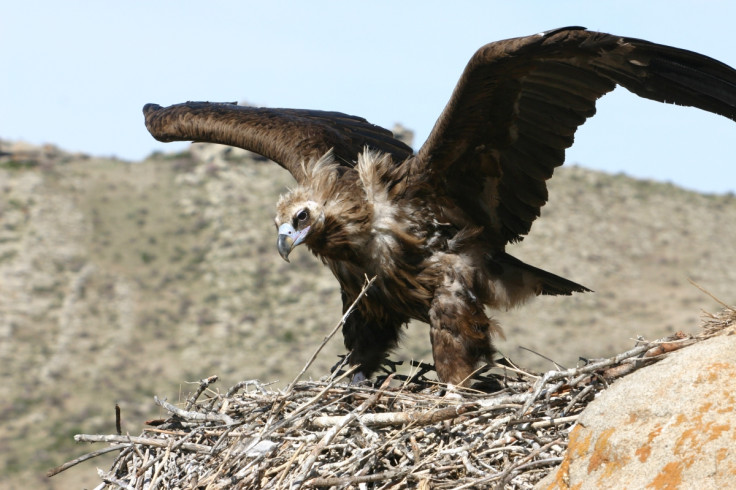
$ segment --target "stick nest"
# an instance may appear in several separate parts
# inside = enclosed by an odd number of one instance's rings
[[[98,470],[102,481],[98,488],[328,488],[530,488],[561,463],[568,441],[568,434],[582,410],[613,380],[662,359],[671,352],[735,327],[736,309],[727,308],[717,315],[706,314],[703,333],[695,337],[680,333],[657,341],[637,340],[635,348],[609,359],[589,361],[574,369],[558,369],[539,375],[520,370],[505,359],[473,377],[475,389],[449,389],[428,378],[433,366],[414,362],[408,375],[396,373],[396,364],[388,363],[374,385],[350,385],[346,381],[351,373],[336,369],[331,376],[318,381],[294,381],[287,389],[273,390],[258,381],[243,381],[223,394],[212,388],[216,375],[201,381],[197,390],[179,407],[156,398],[155,402],[171,412],[166,420],[151,421],[140,436],[77,434],[76,441],[112,443],[109,447],[82,457],[50,472],[54,474],[102,452],[120,451],[109,472]]]

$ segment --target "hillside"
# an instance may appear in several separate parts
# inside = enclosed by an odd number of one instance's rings
[[[86,450],[73,444],[73,434],[114,432],[114,404],[119,402],[123,415],[123,430],[138,434],[144,420],[158,416],[153,394],[175,403],[191,389],[182,383],[218,374],[223,388],[249,378],[286,385],[339,318],[340,302],[335,280],[306,249],[296,249],[287,265],[276,252],[272,218],[277,196],[293,181],[285,171],[246,152],[199,144],[183,154],[154,155],[140,164],[66,153],[53,147],[38,148],[2,142],[0,164],[0,369],[5,381],[0,389],[4,422],[0,431],[0,487],[11,487],[25,481],[39,488],[78,486],[105,461],[101,459],[48,480],[43,472]],[[521,259],[595,289],[596,293],[564,298],[540,298],[519,310],[496,313],[508,338],[497,345],[519,363],[535,369],[550,368],[550,363],[517,347],[525,346],[570,367],[581,357],[600,357],[624,350],[639,335],[652,339],[695,327],[699,309],[716,310],[716,305],[688,282],[690,278],[731,304],[736,276],[736,197],[701,195],[671,185],[603,174],[572,166],[561,168],[549,183],[551,200],[526,240],[509,251]],[[404,348],[393,357],[431,360],[427,327],[418,323],[409,327]],[[336,339],[320,357],[311,373],[315,378],[325,374],[343,348]]]

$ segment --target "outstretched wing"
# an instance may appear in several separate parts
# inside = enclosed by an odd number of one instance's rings
[[[358,154],[367,146],[376,150],[392,154],[395,162],[401,162],[412,154],[411,148],[395,138],[389,130],[372,124],[362,118],[337,112],[310,110],[259,108],[238,105],[234,103],[188,102],[165,107],[147,103],[143,109],[147,129],[159,141],[191,141],[219,143],[238,147],[258,153],[274,161],[289,171],[299,183],[305,178],[303,165],[310,165],[332,148],[336,160],[345,166],[353,166]]]
[[[619,85],[640,96],[657,101],[697,107],[736,120],[736,71],[723,63],[697,53],[640,40],[588,31],[578,26],[532,36],[491,43],[476,52],[467,66],[451,98],[416,158],[434,174],[437,186],[443,186],[461,209],[476,223],[487,227],[489,240],[497,247],[524,238],[548,198],[546,181],[564,161],[564,150],[572,145],[576,129],[595,113],[596,100]]]

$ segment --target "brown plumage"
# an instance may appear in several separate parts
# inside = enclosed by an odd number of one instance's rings
[[[505,245],[523,239],[548,199],[546,181],[564,161],[564,150],[572,145],[576,128],[595,113],[595,101],[618,84],[647,99],[697,107],[736,120],[736,71],[715,60],[689,51],[574,27],[488,44],[474,54],[426,142],[416,154],[388,131],[355,116],[334,112],[243,107],[232,104],[189,102],[164,108],[150,103],[144,107],[147,129],[160,141],[189,140],[221,143],[241,147],[264,155],[290,171],[299,185],[280,200],[277,207],[278,249],[285,260],[294,246],[304,242],[333,272],[340,284],[345,309],[360,292],[365,276],[378,278],[342,329],[352,364],[360,364],[362,375],[369,376],[398,340],[401,327],[412,318],[429,323],[435,363],[440,380],[462,385],[481,360],[492,361],[492,337],[500,331],[497,323],[486,315],[485,308],[509,308],[539,294],[568,295],[588,288],[521,262],[505,252]]]

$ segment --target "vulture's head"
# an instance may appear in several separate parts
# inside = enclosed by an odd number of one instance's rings
[[[323,206],[317,202],[310,199],[297,190],[282,197],[277,206],[277,215],[275,219],[275,223],[278,230],[277,249],[282,258],[288,262],[288,257],[293,248],[303,243],[310,244],[315,242],[316,238],[322,235],[325,218]]]
[[[294,247],[303,243],[307,244],[312,251],[323,255],[327,252],[329,241],[328,237],[335,229],[325,222],[334,223],[336,217],[345,211],[345,202],[350,200],[354,193],[341,191],[340,176],[346,171],[336,163],[330,150],[316,161],[303,165],[302,170],[307,176],[297,187],[279,198],[275,223],[278,231],[277,248],[282,258],[288,262],[288,256]]]

